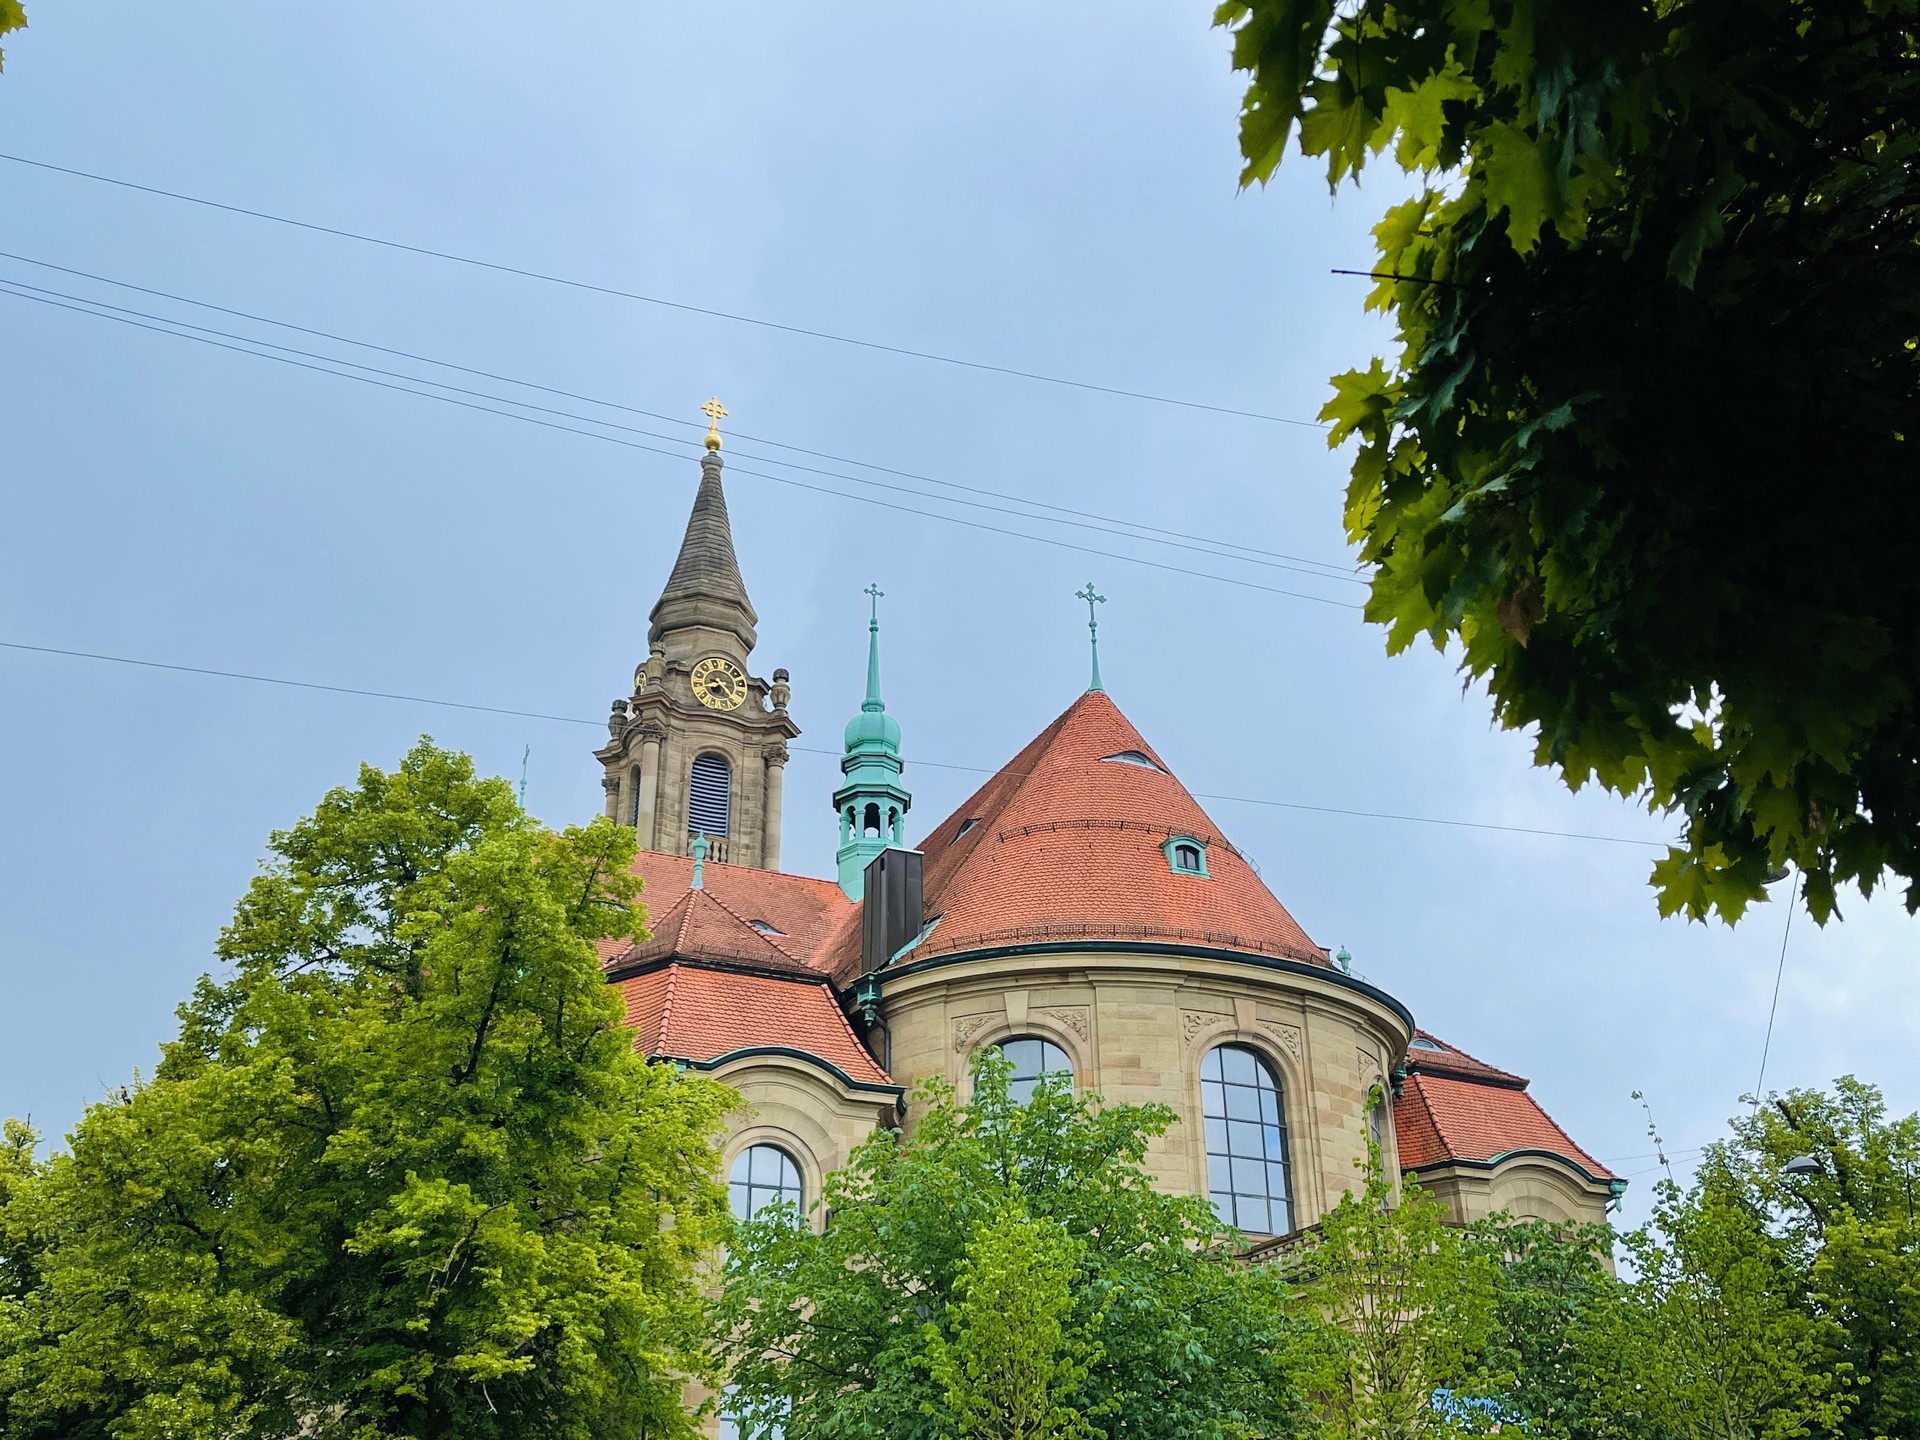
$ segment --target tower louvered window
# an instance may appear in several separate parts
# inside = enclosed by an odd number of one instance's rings
[[[705,753],[695,757],[691,766],[688,813],[688,830],[690,834],[702,834],[715,838],[726,838],[729,833],[731,773],[727,760],[720,755]]]

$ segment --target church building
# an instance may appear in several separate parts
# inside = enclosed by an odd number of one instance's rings
[[[864,695],[844,729],[841,786],[799,799],[804,822],[838,827],[838,873],[823,879],[780,870],[786,743],[797,736],[787,670],[755,676],[756,617],[732,543],[717,426],[710,428],[686,538],[650,618],[649,653],[611,713],[603,764],[606,815],[637,828],[651,937],[604,956],[645,1052],[712,1074],[745,1097],[725,1139],[723,1162],[737,1214],[781,1198],[812,1206],[824,1180],[876,1126],[914,1125],[910,1088],[936,1074],[963,1086],[972,1053],[1001,1046],[1021,1083],[1055,1072],[1112,1101],[1164,1102],[1181,1118],[1147,1157],[1157,1184],[1205,1196],[1258,1246],[1311,1225],[1352,1186],[1371,1137],[1396,1173],[1412,1172],[1463,1223],[1497,1211],[1557,1221],[1598,1221],[1626,1184],[1571,1139],[1536,1101],[1525,1079],[1467,1054],[1419,1026],[1407,1007],[1311,939],[1104,689],[1098,677],[955,812],[924,828],[911,824],[902,731],[883,701],[876,591]]]

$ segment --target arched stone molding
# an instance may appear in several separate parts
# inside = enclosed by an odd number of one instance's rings
[[[1184,1080],[1186,1103],[1181,1125],[1190,1132],[1189,1157],[1193,1193],[1204,1196],[1209,1193],[1201,1071],[1206,1054],[1223,1045],[1239,1045],[1255,1053],[1272,1071],[1279,1081],[1287,1145],[1287,1158],[1293,1229],[1298,1230],[1317,1221],[1324,1208],[1323,1182],[1319,1172],[1318,1117],[1311,1100],[1311,1078],[1304,1060],[1286,1050],[1266,1026],[1246,1027],[1233,1023],[1208,1032],[1187,1050]]]
[[[956,1051],[954,1083],[964,1097],[971,1094],[970,1070],[972,1057],[984,1048],[1021,1036],[1033,1036],[1051,1041],[1064,1049],[1072,1064],[1075,1089],[1079,1093],[1098,1093],[1097,1072],[1091,1026],[1091,1006],[1084,1004],[1051,1003],[1044,998],[1035,1001],[1031,992],[1018,1020],[1008,1013],[986,1016],[985,1023],[970,1031]],[[957,1036],[961,1027],[957,1022],[955,1030]]]
[[[747,1052],[698,1066],[742,1096],[742,1106],[727,1118],[720,1152],[726,1168],[742,1150],[755,1143],[779,1144],[792,1154],[801,1170],[809,1207],[821,1200],[826,1175],[846,1165],[853,1149],[880,1126],[892,1124],[900,1094],[899,1087],[854,1085],[826,1064],[798,1053]],[[816,1227],[823,1222],[823,1212],[812,1215]]]
[[[1613,1195],[1610,1182],[1593,1177],[1570,1159],[1541,1151],[1520,1151],[1483,1162],[1463,1160],[1435,1163],[1412,1172],[1418,1182],[1447,1206],[1449,1220],[1457,1224],[1470,1224],[1495,1214],[1567,1224],[1603,1223]]]

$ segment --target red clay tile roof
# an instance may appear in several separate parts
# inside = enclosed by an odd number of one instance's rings
[[[1483,1079],[1491,1083],[1525,1089],[1528,1083],[1525,1078],[1492,1066],[1472,1056],[1425,1030],[1416,1029],[1408,1049],[1407,1058],[1409,1069],[1421,1072]]]
[[[817,973],[782,946],[782,939],[752,925],[706,889],[688,889],[662,916],[650,917],[651,936],[616,956],[609,968],[621,970],[653,960],[679,958],[727,961],[750,967],[792,972],[813,977]]]
[[[858,1083],[890,1084],[890,1079],[857,1039],[824,979],[785,978],[672,962],[618,982],[625,1000],[627,1023],[638,1031],[637,1044],[645,1054],[705,1062],[747,1048],[782,1046],[821,1058]]]
[[[632,867],[641,876],[651,938],[630,949],[622,943],[602,950],[610,968],[669,953],[686,957],[745,961],[771,950],[800,966],[816,968],[825,942],[834,935],[842,919],[858,912],[835,882],[709,861],[704,864],[702,892],[691,891],[692,859],[660,852],[642,851]],[[703,914],[675,931],[668,918],[695,908]],[[736,933],[738,926],[720,923],[723,916],[730,917],[766,943],[763,947]],[[687,897],[697,892],[718,903],[717,909],[700,901],[689,907]],[[670,932],[672,949],[660,949]],[[776,933],[760,930],[754,923],[760,921]]]
[[[913,952],[913,959],[997,945],[1048,940],[1107,939],[1204,944],[1329,964],[1325,951],[1314,944],[1105,693],[1088,691],[929,835],[923,846],[925,907],[939,925]],[[1172,874],[1162,845],[1177,834],[1205,841],[1207,877]],[[828,968],[845,983],[859,968],[859,926],[845,921],[829,948]],[[1153,767],[1110,758],[1130,750],[1148,757]]]
[[[1420,1030],[1416,1034],[1445,1047],[1439,1052],[1410,1047],[1408,1076],[1393,1109],[1401,1167],[1410,1170],[1459,1160],[1485,1162],[1515,1150],[1542,1150],[1569,1160],[1599,1180],[1613,1179],[1613,1172],[1574,1143],[1528,1092],[1526,1079],[1491,1067]]]

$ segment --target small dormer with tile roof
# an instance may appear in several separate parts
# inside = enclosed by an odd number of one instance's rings
[[[687,855],[695,835],[705,835],[714,861],[777,871],[779,867],[786,742],[801,733],[787,711],[791,691],[786,670],[775,670],[771,682],[752,675],[749,660],[757,641],[758,616],[747,594],[734,546],[722,480],[723,465],[717,424],[708,437],[698,488],[675,564],[649,616],[649,655],[634,672],[632,692],[612,702],[608,743],[595,754],[604,768],[605,814],[636,829],[641,849]]]

